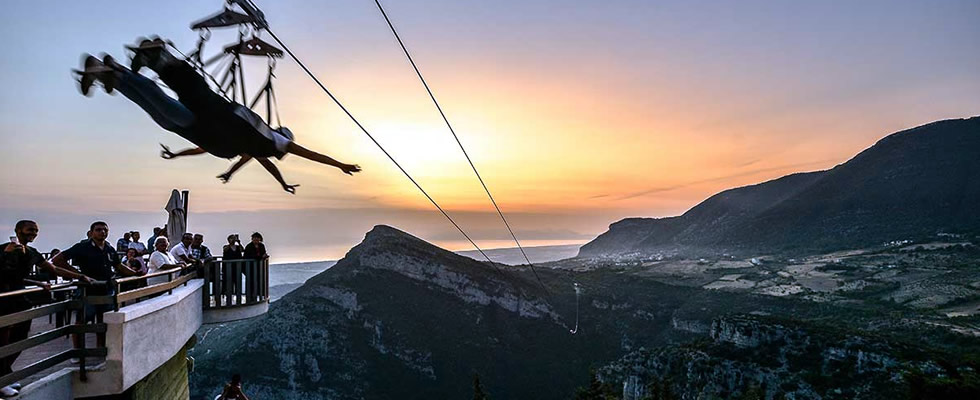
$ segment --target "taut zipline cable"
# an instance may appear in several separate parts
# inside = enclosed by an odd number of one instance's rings
[[[423,76],[420,70],[381,4],[379,0],[374,1],[407,58],[449,130],[452,134],[462,152],[489,198],[499,216],[517,245],[522,255],[531,269],[538,282],[544,287],[544,285],[538,276],[533,264],[529,259],[518,239],[495,200],[467,152],[461,142],[456,132]]]
[[[374,137],[354,116],[326,87],[312,72],[269,27],[263,28],[306,73],[360,129],[395,165],[418,189],[452,224],[480,253],[490,264],[494,268],[499,272],[501,272],[497,266],[457,223],[419,184]],[[254,8],[259,9],[252,0],[247,0]]]

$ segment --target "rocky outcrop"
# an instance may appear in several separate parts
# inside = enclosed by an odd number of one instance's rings
[[[926,371],[940,377],[944,372],[931,361],[901,361],[894,353],[901,351],[884,343],[859,336],[815,334],[804,329],[746,316],[734,316],[714,320],[711,325],[710,342],[650,349],[642,348],[599,370],[600,379],[623,388],[623,399],[642,399],[653,390],[667,390],[680,399],[735,398],[750,390],[764,394],[765,398],[808,399],[876,399],[903,395],[903,374],[909,371]]]
[[[552,398],[562,398],[574,391],[573,377],[582,376],[595,356],[612,358],[632,336],[625,332],[584,342],[569,333],[568,318],[574,318],[574,293],[562,293],[562,298],[547,294],[528,269],[505,266],[494,266],[446,251],[391,227],[377,226],[338,263],[271,305],[267,315],[222,327],[212,327],[194,354],[200,365],[210,366],[191,377],[194,398],[215,396],[209,390],[219,387],[231,373],[242,373],[254,398],[345,399],[402,397],[407,391],[414,398],[457,398],[471,391],[472,374],[479,373],[501,398]],[[630,304],[615,302],[605,311],[611,327],[645,311]],[[545,285],[558,285],[557,271],[538,270]],[[566,351],[583,349],[596,355],[569,360]],[[553,379],[565,382],[563,392],[554,392]],[[593,317],[591,329],[602,325]],[[531,376],[526,371],[541,371]]]

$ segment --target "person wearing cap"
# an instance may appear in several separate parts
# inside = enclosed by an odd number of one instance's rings
[[[293,194],[299,185],[287,184],[270,157],[280,159],[290,153],[320,163],[333,166],[350,175],[361,170],[358,165],[342,163],[330,157],[310,150],[294,142],[292,132],[283,126],[275,130],[248,108],[228,100],[213,91],[193,66],[175,57],[166,50],[165,42],[159,39],[141,41],[139,46],[128,48],[135,52],[130,69],[125,68],[106,54],[101,61],[90,55],[85,58],[83,71],[75,71],[81,75],[81,92],[87,96],[94,81],[100,81],[108,94],[116,89],[147,112],[158,125],[194,143],[197,147],[174,152],[162,144],[161,157],[165,159],[208,153],[221,158],[240,158],[229,170],[217,177],[226,184],[236,171],[254,158],[280,183],[285,191]],[[156,72],[162,81],[179,96],[177,100],[167,95],[153,82],[137,73],[144,65]]]

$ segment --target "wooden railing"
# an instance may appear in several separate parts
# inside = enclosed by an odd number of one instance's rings
[[[134,302],[149,297],[155,296],[163,293],[172,294],[173,289],[178,286],[185,285],[188,281],[197,277],[197,273],[194,267],[189,267],[185,268],[175,268],[167,270],[163,270],[141,276],[135,276],[122,278],[112,281],[116,290],[114,308],[117,312],[121,304]],[[158,277],[166,277],[168,281],[147,285],[147,281]],[[135,288],[123,291],[122,289],[127,286],[135,286]]]
[[[15,313],[0,316],[0,329],[48,315],[54,318],[56,328],[13,343],[0,346],[0,358],[30,349],[69,335],[92,333],[103,336],[107,330],[106,324],[102,323],[74,325],[70,324],[72,311],[78,311],[78,320],[85,321],[85,305],[109,305],[116,311],[123,305],[166,293],[170,294],[176,286],[186,285],[188,281],[197,277],[197,273],[193,267],[188,268],[165,270],[142,276],[129,277],[101,282],[95,282],[91,286],[75,282],[63,284],[52,285],[50,291],[53,302]],[[0,377],[0,387],[3,387],[63,362],[71,358],[79,358],[80,378],[86,380],[86,357],[105,357],[108,351],[105,347],[69,349],[28,365],[21,369]],[[0,294],[0,303],[24,296],[36,296],[45,294],[44,288],[30,288]],[[94,286],[99,286],[115,289],[112,295],[97,296],[87,295],[87,289]],[[147,278],[166,277],[167,281],[150,285],[145,284]],[[78,288],[80,296],[71,295]],[[127,286],[133,286],[133,289],[122,290]]]
[[[113,296],[93,296],[85,294],[90,285],[78,285],[71,283],[51,286],[51,292],[54,297],[62,299],[45,305],[14,313],[0,316],[0,328],[10,327],[39,317],[54,315],[57,321],[56,328],[0,347],[0,359],[73,334],[84,334],[88,333],[105,334],[107,326],[103,323],[83,325],[69,325],[70,312],[77,310],[82,321],[85,317],[85,304],[101,305],[114,303]],[[105,347],[75,348],[63,351],[33,363],[21,369],[0,377],[0,387],[6,386],[72,358],[79,358],[80,378],[86,380],[85,357],[104,357],[108,353]],[[0,302],[13,301],[22,296],[35,296],[46,292],[41,288],[30,288],[0,294]],[[76,298],[72,298],[71,293],[77,287],[82,294]],[[107,282],[99,282],[94,285],[105,286]]]
[[[258,304],[269,301],[269,263],[268,258],[261,260],[242,259],[238,260],[223,260],[219,258],[212,262],[204,265],[201,274],[204,280],[203,295],[203,306],[204,310],[228,308]]]

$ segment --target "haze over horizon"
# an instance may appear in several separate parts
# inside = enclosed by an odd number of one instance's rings
[[[832,168],[888,134],[932,121],[980,115],[980,25],[980,3],[967,1],[913,2],[874,1],[773,4],[766,2],[581,2],[512,1],[488,3],[429,0],[384,4],[491,190],[525,245],[582,243],[624,216],[676,216],[719,190],[760,182],[791,173]],[[203,232],[214,249],[228,233],[262,231],[276,262],[338,259],[375,224],[390,224],[451,250],[468,250],[462,238],[288,58],[279,61],[277,88],[281,116],[301,144],[365,168],[354,178],[292,156],[278,163],[288,182],[302,184],[295,197],[285,193],[256,165],[249,165],[224,186],[214,177],[229,167],[227,161],[205,156],[168,161],[158,158],[159,143],[182,149],[189,143],[157,127],[143,112],[120,96],[81,96],[68,70],[78,67],[80,54],[106,51],[123,61],[129,57],[121,48],[141,36],[160,34],[187,50],[197,38],[187,25],[220,9],[222,1],[190,2],[161,8],[158,2],[7,2],[0,23],[9,56],[0,61],[0,144],[7,150],[1,160],[0,229],[10,231],[16,219],[33,218],[42,224],[37,248],[66,247],[81,238],[92,220],[108,220],[113,241],[125,230],[140,229],[144,240],[166,220],[162,208],[172,187],[191,190],[190,231]],[[508,235],[372,2],[265,1],[258,1],[274,30],[483,247],[508,247]],[[234,40],[234,29],[214,32],[207,54]],[[264,62],[251,63],[250,89],[259,86]]]

